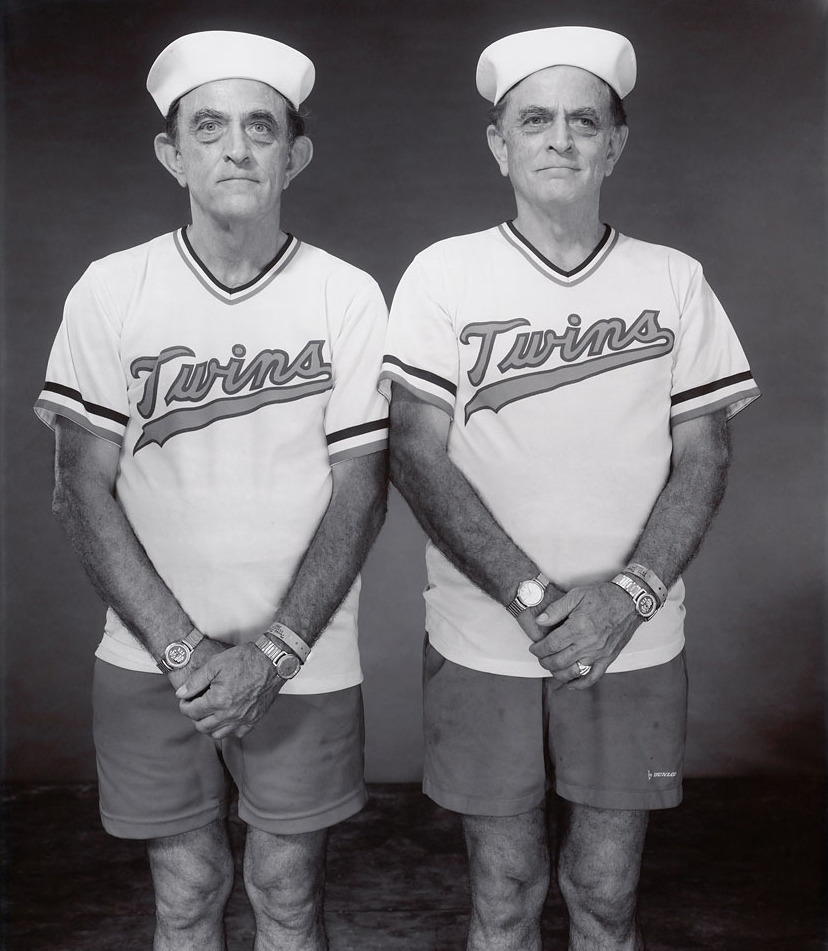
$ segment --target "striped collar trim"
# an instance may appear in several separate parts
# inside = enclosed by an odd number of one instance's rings
[[[498,226],[498,230],[505,239],[528,260],[530,264],[552,281],[563,286],[572,286],[584,281],[596,271],[607,258],[618,241],[619,234],[612,226],[606,225],[604,233],[598,244],[588,257],[577,267],[570,271],[565,271],[553,264],[516,229],[511,220]]]
[[[184,262],[202,286],[216,298],[226,303],[235,304],[247,300],[264,289],[279,273],[285,269],[301,247],[301,242],[292,235],[287,234],[287,240],[278,253],[256,278],[242,286],[230,288],[218,282],[204,263],[195,252],[187,237],[185,226],[173,234],[176,247]]]

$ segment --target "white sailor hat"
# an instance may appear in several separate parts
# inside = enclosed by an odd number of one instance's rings
[[[478,62],[476,79],[478,90],[482,96],[495,104],[514,86],[532,73],[551,66],[564,65],[579,67],[594,74],[606,82],[623,99],[633,88],[636,78],[636,59],[632,45],[626,38],[614,32],[595,28],[570,26],[535,30],[510,35],[491,44],[483,51]]]
[[[310,59],[300,52],[276,40],[252,34],[227,31],[206,31],[183,36],[170,43],[157,57],[148,74],[147,87],[162,114],[166,116],[172,103],[184,94],[205,83],[223,79],[237,78],[258,80],[274,88],[297,109],[313,88],[316,71]]]

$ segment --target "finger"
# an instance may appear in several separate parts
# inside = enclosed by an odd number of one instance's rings
[[[567,650],[576,648],[568,625],[565,625],[558,630],[549,633],[541,640],[533,644],[529,647],[529,651],[539,659],[546,658],[560,653]],[[558,664],[559,668],[566,665]]]
[[[189,699],[197,696],[206,690],[216,675],[209,663],[194,671],[192,675],[182,684],[176,689],[176,696],[180,699]]]
[[[549,627],[559,624],[571,613],[578,601],[578,597],[573,590],[567,593],[559,599],[553,602],[542,612],[535,619],[536,623],[544,627]]]
[[[579,690],[583,690],[588,689],[596,685],[602,678],[612,660],[602,659],[591,665],[591,670],[585,675],[576,677],[575,679],[569,681],[567,685],[568,689]]]

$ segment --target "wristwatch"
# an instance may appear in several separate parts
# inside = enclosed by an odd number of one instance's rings
[[[535,578],[518,583],[517,593],[515,597],[507,606],[507,610],[516,618],[525,610],[536,606],[542,602],[546,586],[550,583],[550,579],[546,578],[540,571]]]
[[[285,680],[290,680],[298,674],[302,666],[302,662],[295,654],[288,650],[282,649],[275,644],[267,634],[263,634],[254,642],[255,646],[261,650],[274,666],[279,677]]]
[[[157,661],[157,665],[163,673],[168,673],[186,666],[189,662],[193,652],[205,636],[195,627],[188,635],[181,640],[172,642],[165,648],[163,656]]]
[[[651,619],[658,609],[659,605],[655,597],[648,591],[631,578],[624,574],[618,574],[612,579],[612,583],[623,589],[632,599],[638,614],[645,621]]]

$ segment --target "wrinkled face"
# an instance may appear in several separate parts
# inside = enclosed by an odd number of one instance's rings
[[[597,202],[603,180],[610,175],[626,141],[627,127],[615,127],[611,118],[609,88],[593,74],[576,67],[556,66],[533,73],[509,92],[499,128],[490,125],[488,130],[489,144],[503,175],[510,177],[519,203],[542,206],[552,203]]]
[[[200,213],[225,221],[252,221],[262,216],[278,214],[282,192],[289,182],[309,161],[309,154],[302,162],[310,142],[302,137],[290,146],[285,99],[271,87],[255,80],[230,79],[211,82],[198,87],[182,97],[179,109],[177,142],[158,145],[163,136],[156,139],[156,149],[161,160],[181,184],[189,189],[194,218]]]

